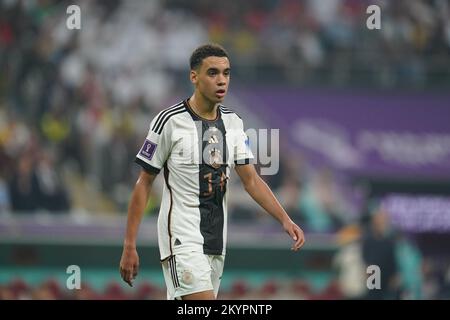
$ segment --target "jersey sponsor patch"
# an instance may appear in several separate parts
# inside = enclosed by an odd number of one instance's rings
[[[153,156],[157,146],[158,145],[146,139],[142,148],[141,147],[140,155],[149,160],[151,160]]]

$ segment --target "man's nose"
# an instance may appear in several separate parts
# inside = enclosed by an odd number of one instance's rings
[[[221,86],[225,85],[227,80],[225,76],[223,75],[219,75],[217,79],[217,84]]]

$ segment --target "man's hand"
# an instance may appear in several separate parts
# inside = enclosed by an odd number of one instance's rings
[[[291,249],[296,251],[302,247],[305,241],[303,232],[290,218],[267,185],[258,175],[253,164],[249,164],[245,165],[239,165],[234,168],[242,181],[245,189],[254,200],[271,215],[281,223],[284,229],[292,238],[295,241]]]
[[[120,273],[122,278],[129,286],[133,287],[133,281],[136,277],[138,273],[139,265],[139,257],[137,251],[135,247],[128,247],[124,246],[124,247],[120,263]]]
[[[136,240],[140,223],[148,200],[148,196],[151,190],[152,185],[156,175],[149,173],[144,170],[142,170],[134,188],[129,205],[128,209],[127,224],[124,242],[124,247],[120,263],[120,273],[123,280],[131,286],[133,281],[138,274],[139,262],[139,257],[136,250]]]
[[[290,219],[283,223],[283,227],[284,229],[291,237],[295,242],[291,248],[291,250],[296,251],[298,250],[304,245],[305,241],[304,233],[303,233],[302,229],[291,220]]]

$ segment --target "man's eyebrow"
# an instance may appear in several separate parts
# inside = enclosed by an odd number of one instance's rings
[[[218,72],[220,71],[219,69],[214,67],[211,67],[207,69],[207,72],[212,71]],[[227,68],[226,68],[222,71],[226,72],[224,71],[229,71],[232,69],[229,67]]]

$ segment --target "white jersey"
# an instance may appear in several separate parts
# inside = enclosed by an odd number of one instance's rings
[[[227,181],[230,176],[230,169],[236,165],[249,163],[253,156],[248,144],[248,138],[244,132],[243,123],[239,116],[229,109],[221,105],[217,109],[216,120],[206,120],[197,115],[190,107],[187,99],[160,112],[152,121],[147,137],[135,160],[146,171],[157,175],[163,167],[165,182],[158,220],[158,238],[161,260],[181,252],[193,251],[213,255],[225,255],[227,227]]]

